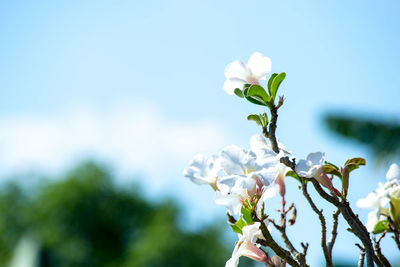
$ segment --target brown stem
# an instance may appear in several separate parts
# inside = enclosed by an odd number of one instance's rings
[[[271,118],[269,126],[268,137],[270,141],[272,150],[277,153],[279,153],[279,149],[278,144],[276,138],[275,131],[276,133],[278,114],[277,109],[275,105],[270,108],[271,116]]]
[[[301,267],[301,266],[296,260],[292,258],[290,252],[279,246],[273,239],[271,235],[264,222],[257,217],[253,215],[253,220],[261,223],[260,229],[265,239],[266,240],[261,240],[259,239],[258,241],[261,245],[269,247],[281,258],[285,260],[286,260],[289,265],[297,267]]]
[[[360,250],[360,254],[358,264],[357,266],[359,267],[363,267],[364,265],[365,253],[366,255],[365,250],[361,245],[357,244],[356,243],[357,248],[358,246]]]
[[[328,249],[331,260],[332,258],[332,252],[335,241],[338,233],[337,231],[339,219],[340,211],[340,209],[338,209],[333,213],[332,218],[333,223],[332,226],[331,235],[328,244]]]
[[[400,250],[400,233],[398,232],[394,232],[394,235],[392,237],[394,240],[399,250]]]
[[[312,184],[313,182],[314,187],[321,197],[335,205],[341,212],[343,217],[347,222],[351,228],[353,233],[361,240],[365,249],[366,253],[366,261],[368,267],[374,267],[374,262],[379,266],[383,266],[382,262],[379,259],[374,252],[373,246],[370,237],[369,233],[365,227],[354,213],[350,207],[348,202],[344,200],[341,202],[336,198],[331,196],[326,193],[315,179],[312,179]]]
[[[391,267],[391,265],[387,259],[382,253],[380,246],[380,243],[383,238],[386,234],[386,232],[384,232],[377,241],[374,238],[375,244],[374,248],[377,256],[384,265],[386,267]]]
[[[307,190],[307,184],[303,182],[302,186],[302,190],[303,194],[309,203],[313,211],[317,214],[321,224],[321,244],[326,262],[326,266],[329,267],[333,267],[332,260],[331,256],[330,256],[328,248],[326,242],[326,233],[327,231],[325,218],[324,218],[322,210],[319,210],[316,206],[309,194]]]

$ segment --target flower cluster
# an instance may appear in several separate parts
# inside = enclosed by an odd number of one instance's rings
[[[218,153],[212,156],[196,155],[184,170],[184,176],[197,185],[208,184],[215,192],[214,203],[226,206],[229,225],[239,236],[231,257],[226,263],[226,267],[237,267],[241,255],[266,264],[270,267],[282,267],[287,264],[298,267],[309,266],[306,261],[308,243],[301,242],[303,251],[297,250],[286,233],[286,226],[295,224],[297,212],[294,202],[286,209],[285,191],[285,176],[291,176],[299,182],[302,193],[321,223],[321,246],[326,262],[326,266],[333,267],[332,250],[336,239],[340,214],[342,214],[352,231],[360,240],[363,246],[360,256],[360,267],[365,260],[368,267],[372,267],[374,263],[378,266],[389,266],[379,247],[379,241],[372,248],[372,240],[356,214],[352,210],[347,199],[350,173],[365,164],[365,159],[358,157],[348,159],[341,168],[326,161],[323,152],[310,153],[306,159],[298,160],[279,143],[275,135],[277,126],[278,110],[284,103],[284,96],[277,97],[278,89],[286,76],[285,72],[271,74],[265,85],[260,84],[260,80],[266,80],[271,68],[271,60],[256,51],[245,64],[238,60],[231,63],[225,69],[226,80],[223,87],[226,92],[268,109],[271,117],[270,122],[267,114],[249,114],[247,119],[256,122],[261,128],[262,135],[253,135],[250,140],[250,150],[233,145],[225,147]],[[393,232],[396,243],[400,250],[400,168],[395,164],[390,167],[387,176],[388,182],[379,185],[378,189],[356,204],[361,208],[371,208],[374,210],[369,214],[366,228],[374,233],[383,233],[381,238],[388,232]],[[325,216],[306,189],[309,184],[314,187],[319,196],[336,207],[332,220],[331,236],[328,241]],[[281,214],[278,223],[264,209],[266,200],[274,196],[277,191],[280,196],[282,206],[277,211]],[[272,227],[279,231],[286,250],[275,241],[270,232]],[[269,247],[276,255],[271,257],[261,249],[261,246]],[[339,191],[332,183],[333,178],[341,187]],[[287,220],[289,212],[291,217]]]
[[[226,207],[230,216],[243,214],[243,206],[248,207],[250,206],[257,210],[265,200],[274,196],[275,192],[274,183],[276,179],[281,173],[283,166],[279,161],[285,152],[275,153],[271,147],[261,135],[255,135],[251,137],[250,143],[251,149],[247,150],[234,145],[228,146],[222,149],[219,154],[208,157],[201,155],[197,155],[192,159],[184,170],[184,176],[197,184],[209,184],[215,191],[215,203]],[[256,246],[255,240],[264,238],[259,229],[260,223],[253,222],[251,218],[247,218],[248,224],[239,229],[239,240],[235,248],[231,259],[227,262],[227,266],[236,266],[240,256],[246,256],[258,261],[267,261],[266,254]]]
[[[263,202],[266,199],[272,197],[275,193],[273,185],[278,175],[280,166],[279,160],[282,154],[278,154],[273,151],[262,136],[256,135],[251,138],[251,150],[241,148],[235,145],[231,145],[224,148],[216,155],[209,157],[201,155],[197,155],[192,159],[184,170],[184,176],[197,184],[209,184],[215,191],[215,200],[216,204],[225,205],[230,215],[239,215],[241,208],[243,202],[248,201],[252,204],[255,200]]]
[[[379,183],[377,189],[373,192],[369,193],[366,198],[360,199],[357,203],[357,207],[365,209],[373,209],[368,215],[366,226],[369,231],[377,234],[386,231],[400,231],[400,167],[396,164],[392,164],[389,169],[386,175],[387,182],[383,183]]]

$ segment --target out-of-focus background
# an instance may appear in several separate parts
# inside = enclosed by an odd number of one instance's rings
[[[310,152],[324,151],[328,161],[341,165],[349,157],[360,156],[367,159],[367,166],[352,173],[349,199],[364,222],[368,212],[355,207],[355,201],[375,189],[378,182],[384,182],[387,167],[394,162],[399,163],[400,93],[400,30],[399,3],[395,1],[174,1],[1,1],[0,10],[0,265],[15,267],[60,266],[223,266],[234,246],[235,237],[225,223],[225,208],[214,205],[212,189],[192,184],[182,176],[183,168],[196,152],[211,155],[226,145],[235,144],[248,148],[250,135],[259,133],[259,128],[245,119],[248,114],[263,110],[223,91],[225,65],[237,59],[245,61],[256,50],[272,58],[274,72],[286,71],[287,77],[280,90],[287,100],[280,110],[277,133],[281,142],[300,159]],[[311,266],[324,265],[319,243],[319,225],[317,219],[300,195],[294,180],[288,179],[288,201],[295,201],[299,219],[288,232],[295,244],[310,242],[309,259]],[[356,266],[359,252],[355,240],[341,219],[340,233],[334,252],[337,266]],[[394,262],[400,262],[400,256],[392,240],[388,238],[382,242],[383,252]],[[268,206],[272,215],[280,200],[275,198]],[[329,218],[330,208],[322,201],[317,201]],[[241,258],[241,266],[251,266],[251,262]]]

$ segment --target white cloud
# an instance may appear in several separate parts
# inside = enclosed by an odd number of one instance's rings
[[[123,171],[144,172],[150,175],[159,175],[180,165],[180,171],[196,152],[211,153],[216,151],[230,139],[226,131],[221,126],[214,122],[188,122],[166,117],[153,106],[149,105],[137,105],[133,107],[117,107],[107,113],[101,112],[86,108],[77,108],[60,115],[51,114],[44,116],[23,115],[7,117],[0,117],[0,159],[1,173],[11,173],[16,170],[26,169],[53,170],[59,170],[82,158],[89,157],[109,161],[118,169]]]
[[[148,197],[171,195],[179,199],[188,212],[188,216],[194,223],[209,218],[221,211],[213,203],[213,191],[209,188],[196,186],[182,176],[183,169],[191,158],[197,153],[212,154],[217,152],[222,147],[232,143],[232,138],[228,131],[216,122],[208,121],[189,122],[165,116],[153,106],[141,104],[133,107],[119,106],[105,113],[88,108],[74,108],[62,114],[49,114],[45,116],[23,115],[16,116],[0,117],[0,177],[33,170],[50,174],[57,174],[75,165],[81,160],[91,158],[109,163],[117,171],[117,175],[121,181],[137,176]]]

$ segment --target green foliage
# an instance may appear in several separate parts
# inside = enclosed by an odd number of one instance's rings
[[[241,90],[238,88],[237,87],[234,91],[235,95],[236,95],[241,98],[245,98],[244,97],[242,90]]]
[[[262,113],[264,114],[252,114],[248,115],[247,120],[255,121],[257,124],[258,125],[263,126],[261,127],[266,127],[269,121],[266,113]]]
[[[326,163],[328,164],[324,164],[322,167],[323,172],[327,174],[331,174],[340,177],[338,178],[342,178],[342,175],[337,166],[333,165],[334,164]]]
[[[350,116],[329,114],[325,116],[324,120],[329,130],[339,135],[363,144],[370,148],[373,155],[377,160],[382,160],[390,158],[398,154],[400,150],[400,124],[394,121],[390,122],[386,122],[383,120],[364,119],[358,116]]]
[[[157,205],[144,199],[137,187],[119,187],[115,185],[109,171],[93,163],[88,163],[80,166],[62,178],[44,183],[28,198],[19,185],[4,186],[0,191],[0,264],[4,266],[8,261],[18,240],[26,233],[32,233],[40,241],[42,266],[110,266],[153,266],[223,266],[230,255],[223,243],[220,229],[215,227],[205,227],[199,232],[185,232],[178,225],[179,211],[175,203],[168,201]]]
[[[358,166],[362,166],[366,165],[366,162],[364,158],[358,157],[357,158],[353,158],[346,161],[344,167],[348,167],[349,171],[350,172],[358,168],[360,167]]]
[[[294,178],[301,183],[302,182],[301,180],[298,176],[294,171],[289,171],[286,173],[286,177],[287,176]]]
[[[282,82],[285,78],[286,77],[286,73],[284,72],[281,73],[275,76],[274,77],[269,89],[270,90],[270,94],[272,99],[272,101],[274,101],[279,87]],[[271,77],[272,79],[272,76]]]
[[[272,95],[271,90],[271,86],[274,79],[278,74],[277,73],[273,73],[273,75],[272,73],[268,81],[267,86],[269,94],[270,95]]]
[[[379,221],[375,226],[372,232],[373,234],[377,234],[382,233],[388,230],[389,228],[389,224],[388,220],[381,220],[383,221]]]

